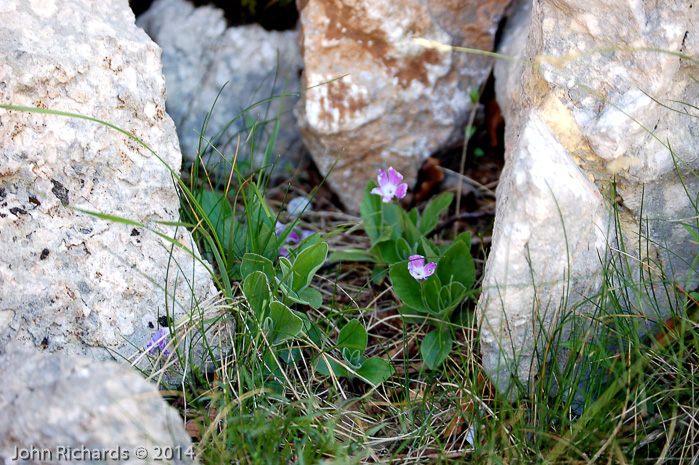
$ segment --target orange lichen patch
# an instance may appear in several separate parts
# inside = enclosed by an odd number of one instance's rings
[[[350,84],[343,80],[339,80],[333,82],[328,85],[328,89],[327,98],[331,107],[339,110],[340,116],[340,121],[344,121],[346,117],[350,117],[351,115],[360,111],[365,105],[365,101],[352,91]]]
[[[417,56],[408,59],[404,58],[400,60],[385,58],[382,61],[387,67],[392,69],[398,78],[399,85],[404,88],[409,87],[412,81],[416,80],[420,82],[425,86],[429,85],[427,64],[436,64],[441,61],[441,53],[436,49],[426,49],[424,52]],[[399,67],[398,63],[404,64]]]
[[[376,24],[372,24],[365,19],[369,16],[365,10],[351,7],[341,2],[335,1],[325,5],[325,13],[330,21],[325,32],[327,38],[331,40],[347,39],[353,42],[355,46],[365,53],[371,55],[375,61],[381,63],[394,76],[398,77],[398,83],[403,89],[408,87],[416,80],[427,86],[429,84],[427,64],[435,64],[441,61],[441,53],[434,49],[427,49],[418,55],[410,58],[404,57],[400,58],[390,57],[393,48],[386,35],[385,31]],[[410,31],[417,37],[425,34],[425,27],[415,23],[414,31]]]

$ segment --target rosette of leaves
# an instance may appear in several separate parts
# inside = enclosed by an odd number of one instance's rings
[[[247,275],[241,269],[242,260],[245,254],[250,253],[264,257],[271,262],[276,259],[288,236],[293,229],[293,224],[277,237],[276,230],[277,217],[268,206],[259,187],[252,182],[248,188],[239,190],[239,197],[245,207],[245,214],[238,218],[225,193],[201,189],[194,195],[201,209],[201,218],[194,218],[197,223],[202,222],[202,230],[206,231],[201,242],[204,255],[221,257],[217,264],[220,268],[224,268],[231,280],[243,280]]]
[[[290,251],[288,258],[280,257],[277,266],[267,257],[252,253],[246,253],[240,265],[240,272],[246,276],[243,285],[243,292],[251,312],[247,325],[253,338],[259,340],[262,335],[267,343],[263,358],[267,371],[267,375],[282,376],[278,360],[288,363],[293,363],[301,357],[301,350],[283,343],[315,335],[314,340],[320,340],[317,329],[305,314],[291,309],[294,303],[312,306],[316,308],[322,304],[322,296],[318,291],[310,287],[313,277],[326,259],[328,250],[327,244],[321,242],[317,233],[300,242],[298,249]],[[274,388],[279,387],[271,380],[270,387]]]
[[[262,334],[271,348],[299,335],[303,327],[303,320],[301,316],[286,305],[273,297],[266,274],[261,271],[252,271],[245,279],[243,283],[243,292],[251,312],[248,322],[248,326],[254,338]]]
[[[422,317],[424,322],[438,327],[426,335],[421,345],[421,355],[423,360],[430,369],[434,369],[441,365],[452,350],[452,337],[449,328],[452,315],[470,293],[475,279],[475,266],[470,253],[470,233],[463,233],[439,256],[435,273],[424,280],[417,281],[408,271],[407,263],[402,263],[391,266],[389,274],[394,290],[405,305],[401,310],[401,314]]]
[[[389,362],[379,357],[366,358],[364,354],[368,341],[368,336],[366,330],[358,320],[352,320],[340,330],[337,344],[334,348],[334,353],[339,354],[339,357],[334,357],[326,353],[317,356],[317,369],[321,374],[328,375],[333,374],[337,377],[345,377],[352,378],[359,377],[372,384],[377,385],[387,380],[394,372],[393,368]]]
[[[289,250],[289,257],[280,257],[276,269],[271,259],[261,255],[247,252],[243,257],[240,269],[244,277],[254,272],[263,272],[270,283],[274,283],[275,296],[286,305],[290,306],[295,303],[307,305],[317,309],[322,303],[322,296],[319,291],[310,287],[313,278],[325,261],[328,253],[328,245],[323,242],[318,234],[313,234],[300,242],[297,250]]]
[[[408,212],[402,209],[400,205],[394,202],[385,203],[379,195],[371,194],[371,190],[378,186],[371,180],[367,186],[361,206],[361,215],[365,231],[372,244],[368,251],[352,249],[334,252],[329,259],[336,260],[369,261],[378,265],[374,272],[375,276],[385,271],[386,266],[405,261],[410,255],[438,256],[441,251],[426,237],[437,226],[440,215],[446,210],[453,200],[453,193],[445,193],[437,197],[426,206],[421,215],[415,207]]]

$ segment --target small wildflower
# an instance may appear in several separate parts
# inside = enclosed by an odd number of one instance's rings
[[[290,234],[286,238],[284,242],[294,244],[298,243],[301,239],[293,229]],[[278,238],[280,236],[285,232],[289,225],[285,225],[280,222],[276,222],[275,232]]]
[[[302,240],[315,233],[311,231],[300,230],[300,235],[293,229],[287,237],[286,236],[285,242],[294,246],[298,245]],[[279,237],[284,233],[288,226],[281,223],[277,221],[275,229],[276,235]],[[279,256],[288,257],[289,253],[288,248],[285,246],[281,248],[280,247]]]
[[[437,265],[432,262],[425,264],[425,260],[423,256],[419,255],[414,255],[409,257],[408,270],[411,276],[417,280],[425,280],[434,273]]]
[[[381,195],[384,203],[390,202],[394,196],[401,199],[407,194],[407,183],[401,183],[404,177],[390,166],[388,170],[388,175],[380,168],[378,178],[379,187],[372,189],[371,194]]]
[[[171,354],[167,348],[169,336],[169,330],[166,328],[162,328],[155,332],[155,333],[151,340],[147,343],[146,348],[151,355],[157,347],[160,349],[163,355],[168,356]]]

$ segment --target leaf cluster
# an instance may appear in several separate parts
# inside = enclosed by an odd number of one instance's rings
[[[475,265],[470,253],[470,233],[463,233],[456,237],[451,245],[437,246],[428,237],[437,225],[440,216],[453,201],[453,193],[445,193],[437,197],[426,206],[421,215],[415,207],[408,212],[395,203],[384,203],[380,196],[370,193],[377,185],[372,181],[367,184],[361,207],[361,215],[365,231],[372,244],[368,251],[348,250],[332,253],[331,259],[367,261],[375,263],[374,276],[379,277],[388,272],[394,290],[404,304],[400,311],[406,322],[419,322],[433,325],[438,328],[427,335],[421,346],[421,355],[428,367],[433,369],[441,365],[451,351],[452,341],[449,325],[454,312],[472,292],[475,276]],[[416,280],[408,270],[409,257],[420,254],[428,262],[437,262],[436,272],[423,281]]]

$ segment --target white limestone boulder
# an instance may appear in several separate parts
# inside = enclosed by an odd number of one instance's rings
[[[328,174],[329,185],[349,210],[358,211],[367,180],[374,178],[379,169],[393,167],[405,176],[406,183],[413,184],[422,161],[434,152],[462,138],[466,119],[472,107],[469,95],[471,86],[480,86],[490,73],[491,60],[483,56],[435,48],[425,48],[413,40],[421,38],[452,45],[491,51],[500,18],[509,0],[451,2],[447,1],[426,2],[417,0],[398,2],[386,0],[297,0],[302,31],[301,38],[304,67],[302,87],[314,87],[303,93],[298,109],[299,123],[304,141],[323,175]]]
[[[154,385],[144,380],[139,373],[130,367],[107,361],[93,361],[82,357],[68,356],[64,353],[42,354],[34,350],[12,350],[0,357],[0,407],[4,421],[0,422],[0,463],[118,463],[141,464],[161,462],[176,464],[196,464],[195,451],[182,419],[174,408],[167,404]]]
[[[506,164],[497,192],[497,207],[492,249],[486,267],[479,307],[483,364],[503,392],[512,385],[512,374],[528,385],[556,327],[563,330],[563,342],[569,337],[571,317],[590,315],[610,258],[622,258],[631,264],[629,278],[638,279],[641,267],[654,273],[643,293],[655,292],[660,306],[634,296],[625,303],[627,310],[650,324],[668,317],[662,280],[668,279],[689,290],[698,284],[691,264],[699,249],[681,223],[692,224],[699,182],[694,174],[699,166],[699,120],[696,109],[699,102],[698,63],[682,54],[694,55],[698,48],[697,11],[688,0],[672,0],[651,5],[629,0],[611,3],[595,0],[583,4],[566,0],[554,2],[534,2],[524,58],[531,66],[496,67],[496,81],[518,83],[517,89],[506,89],[500,97],[507,119]],[[516,39],[504,39],[510,50],[516,49]],[[619,213],[615,225],[613,203]]]
[[[205,268],[194,258],[198,253],[187,230],[157,223],[179,221],[179,202],[172,174],[179,173],[181,158],[174,125],[165,111],[165,92],[159,49],[137,25],[126,0],[89,1],[85,0],[4,0],[0,5],[0,104],[43,108],[71,112],[106,121],[149,145],[157,156],[131,138],[99,123],[78,118],[0,109],[0,263],[0,353],[9,342],[103,359],[115,355],[127,357],[145,345],[168,313],[174,320],[195,308],[198,303],[214,292],[212,281]],[[128,225],[82,213],[79,209],[125,218],[153,229],[163,237],[136,225]],[[192,252],[174,246],[165,238],[171,238]]]
[[[219,167],[220,171],[227,172],[236,149],[238,133],[241,139],[238,161],[252,161],[258,167],[264,163],[264,154],[278,118],[279,128],[268,164],[279,160],[280,168],[290,163],[297,163],[301,156],[301,138],[296,120],[292,110],[299,97],[294,95],[264,103],[239,116],[248,107],[269,98],[293,93],[299,91],[299,75],[303,62],[298,48],[298,31],[268,31],[257,25],[228,27],[222,10],[209,5],[197,7],[184,0],[156,0],[148,10],[138,18],[137,22],[163,49],[162,60],[168,95],[167,109],[176,124],[182,151],[188,161],[195,161],[200,149],[200,137],[203,122],[216,101],[205,135],[207,139],[215,139],[217,148],[226,156],[228,164],[203,141],[201,145],[201,154],[209,165]],[[215,136],[223,130],[223,134],[219,141]],[[248,137],[254,126],[253,137]]]

